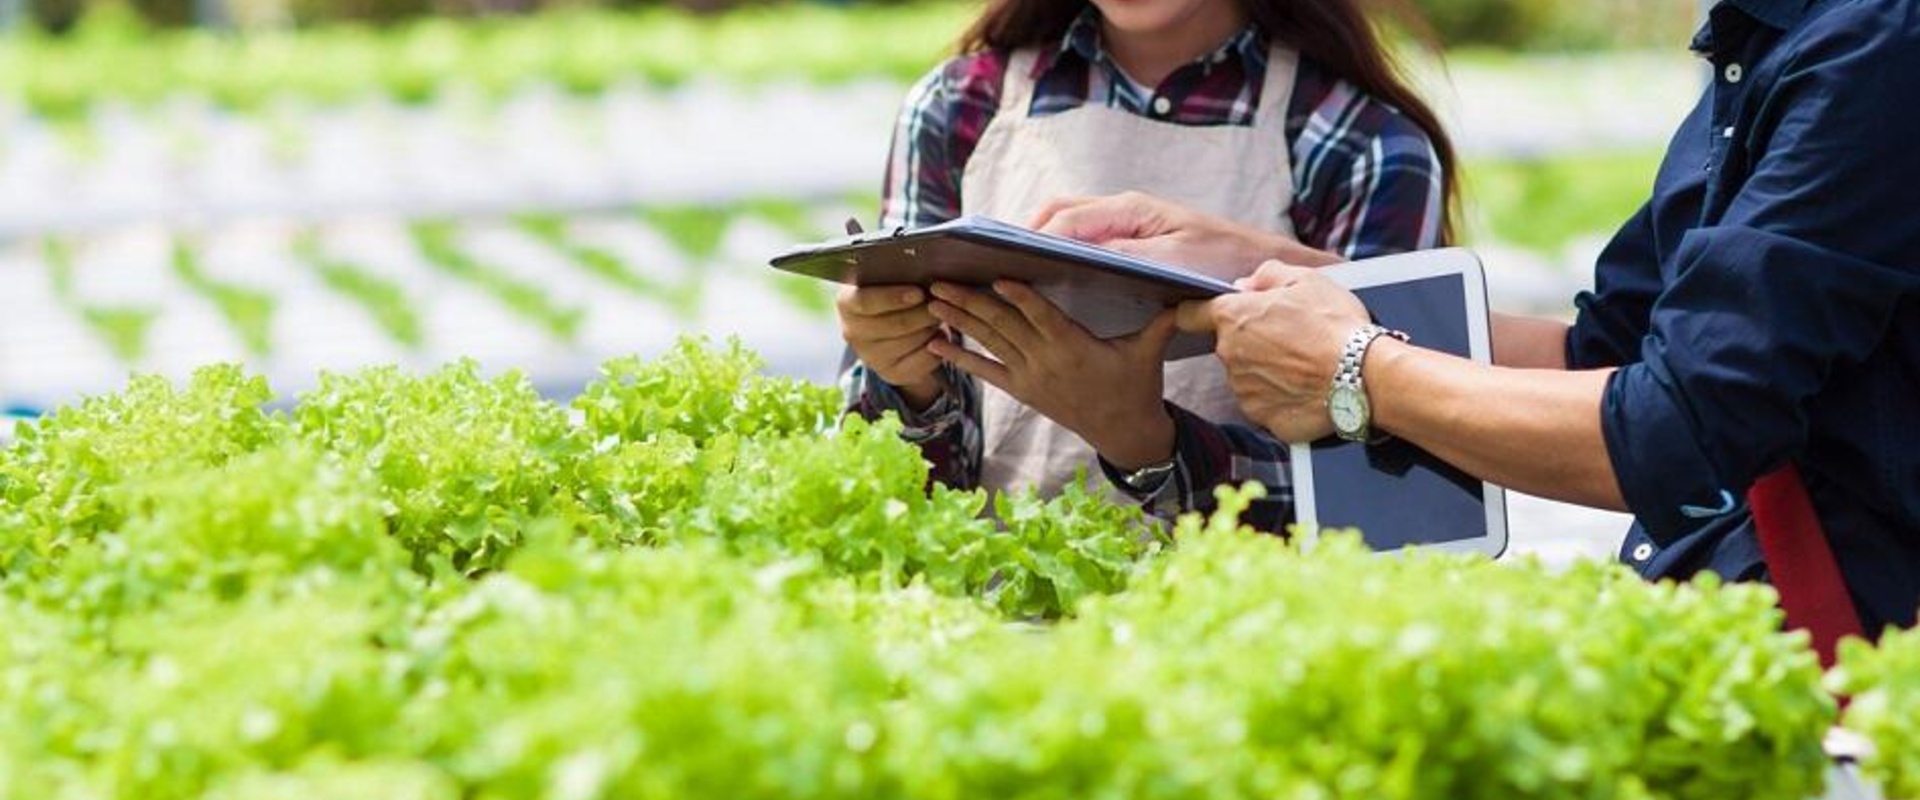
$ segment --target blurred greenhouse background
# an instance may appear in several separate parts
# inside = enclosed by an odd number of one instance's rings
[[[524,0],[0,0],[0,407],[18,416],[120,385],[130,370],[179,376],[208,361],[242,360],[290,393],[310,386],[319,371],[390,362],[421,367],[470,356],[489,369],[523,368],[545,392],[570,395],[611,355],[659,352],[681,332],[740,336],[779,372],[830,380],[840,351],[824,287],[771,274],[764,261],[790,243],[834,232],[850,215],[871,221],[893,115],[908,83],[939,60],[976,6],[965,3],[532,2]],[[1698,94],[1702,74],[1683,47],[1699,8],[1665,0],[1420,0],[1446,64],[1409,44],[1408,65],[1443,110],[1464,152],[1470,242],[1488,262],[1497,307],[1565,315],[1602,240],[1645,194],[1665,138]],[[1609,544],[1578,536],[1534,545],[1549,554],[1604,552]],[[1556,528],[1618,524],[1589,516]]]

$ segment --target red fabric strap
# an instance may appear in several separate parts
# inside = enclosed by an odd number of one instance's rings
[[[1824,667],[1832,667],[1838,641],[1847,636],[1863,636],[1863,628],[1823,528],[1796,467],[1790,463],[1760,478],[1747,493],[1758,536],[1759,544],[1786,617],[1788,627],[1807,630]]]

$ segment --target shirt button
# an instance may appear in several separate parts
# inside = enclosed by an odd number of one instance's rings
[[[1735,133],[1735,127],[1729,126],[1722,131],[1722,138],[1730,139],[1734,137]]]
[[[1643,542],[1637,545],[1633,550],[1631,554],[1632,559],[1637,562],[1644,562],[1652,556],[1654,548],[1650,543]]]
[[[1166,115],[1171,111],[1172,103],[1170,99],[1164,96],[1161,96],[1154,99],[1152,106],[1154,113],[1162,116]]]
[[[1726,81],[1731,84],[1736,84],[1740,83],[1744,75],[1743,65],[1737,63],[1731,63],[1724,68],[1723,75]]]

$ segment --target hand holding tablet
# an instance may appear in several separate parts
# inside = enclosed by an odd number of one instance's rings
[[[1311,271],[1272,263],[1239,284],[1248,294],[1182,307],[1182,327],[1193,330],[1227,329],[1218,353],[1228,364],[1241,407],[1248,417],[1288,442],[1297,522],[1303,529],[1358,528],[1369,545],[1383,551],[1413,546],[1500,555],[1508,542],[1503,492],[1407,442],[1389,438],[1366,444],[1334,436],[1333,406],[1344,347],[1340,338],[1371,323],[1407,334],[1414,345],[1486,363],[1490,361],[1490,328],[1483,271],[1476,257],[1462,249],[1442,249],[1364,260]],[[1323,336],[1312,342],[1294,336]]]

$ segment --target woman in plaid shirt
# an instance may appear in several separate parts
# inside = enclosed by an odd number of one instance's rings
[[[1433,247],[1449,240],[1453,194],[1451,145],[1431,110],[1403,83],[1355,0],[998,0],[962,38],[961,53],[930,72],[910,91],[896,125],[882,204],[883,226],[922,227],[974,213],[1040,227],[1073,196],[1142,191],[1235,220],[1262,246],[1259,252],[1218,252],[1183,264],[1225,279],[1246,276],[1268,257],[1314,265]],[[932,464],[934,479],[953,486],[1056,491],[1080,469],[1098,473],[1160,515],[1207,508],[1216,484],[1259,479],[1270,491],[1250,521],[1276,529],[1292,516],[1286,447],[1240,416],[1215,358],[1161,363],[1170,317],[1127,339],[1096,341],[1024,286],[1009,283],[991,295],[954,286],[849,288],[838,300],[844,335],[856,358],[843,376],[851,411],[870,418],[892,410]]]

